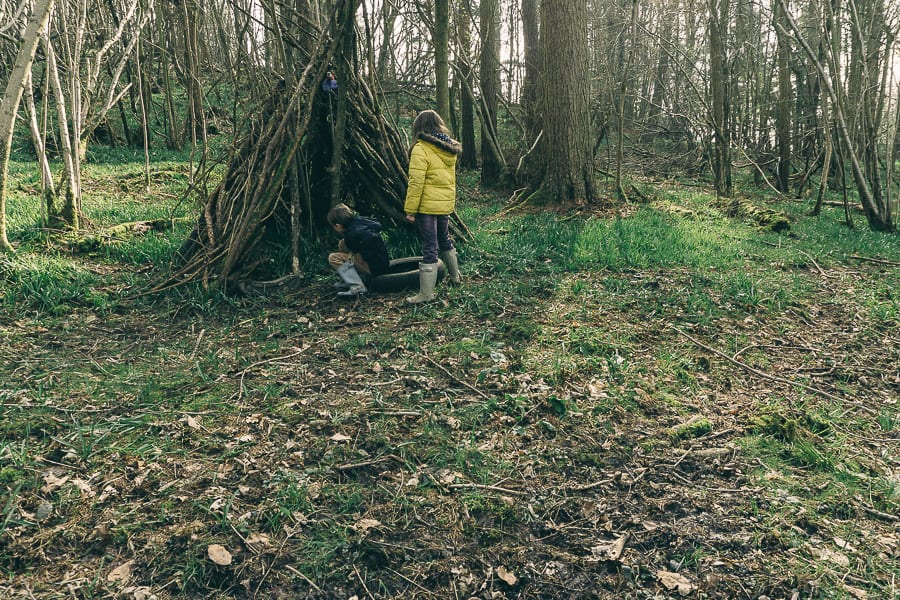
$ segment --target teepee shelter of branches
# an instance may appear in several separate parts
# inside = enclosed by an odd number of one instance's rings
[[[265,108],[250,118],[241,141],[232,150],[222,179],[208,198],[196,226],[178,253],[182,262],[162,288],[201,279],[204,285],[228,289],[258,278],[272,262],[266,252],[291,250],[292,273],[279,275],[299,275],[302,232],[312,230],[335,202],[348,200],[362,212],[378,216],[386,226],[406,226],[402,209],[406,191],[408,157],[402,138],[382,115],[371,89],[346,62],[347,35],[353,37],[353,22],[358,0],[342,0],[335,9],[329,35],[322,32],[305,68],[293,86],[273,90]],[[321,84],[329,64],[342,64],[339,92],[323,90]],[[453,223],[456,231],[465,228],[457,217]],[[340,178],[336,189],[333,178]],[[331,185],[321,183],[331,178]]]

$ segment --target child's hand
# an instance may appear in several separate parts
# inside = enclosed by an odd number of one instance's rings
[[[407,214],[406,216],[406,220],[410,223],[415,223],[415,216],[410,214]]]

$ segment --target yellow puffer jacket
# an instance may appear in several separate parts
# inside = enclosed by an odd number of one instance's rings
[[[406,214],[450,215],[455,209],[456,194],[455,175],[456,159],[463,149],[458,142],[443,134],[434,135],[420,134],[410,156],[408,187],[404,210]]]

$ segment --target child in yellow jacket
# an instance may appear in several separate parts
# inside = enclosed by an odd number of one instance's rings
[[[417,295],[407,298],[406,302],[415,304],[435,299],[434,289],[438,273],[438,254],[444,262],[451,283],[461,283],[456,251],[449,235],[449,215],[454,212],[456,199],[455,169],[457,158],[462,152],[461,144],[449,136],[450,132],[436,111],[426,110],[418,114],[412,125],[412,136],[416,140],[410,154],[408,187],[404,210],[408,221],[417,224],[422,248],[423,259],[419,266],[419,291]]]

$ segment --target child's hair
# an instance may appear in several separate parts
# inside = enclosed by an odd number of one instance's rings
[[[423,110],[418,114],[413,123],[412,128],[412,134],[413,140],[416,140],[420,134],[425,133],[434,135],[440,133],[449,135],[449,130],[440,116],[435,110]]]
[[[350,207],[342,203],[340,203],[331,208],[327,216],[327,221],[331,227],[338,225],[346,225],[347,222],[357,215]]]

